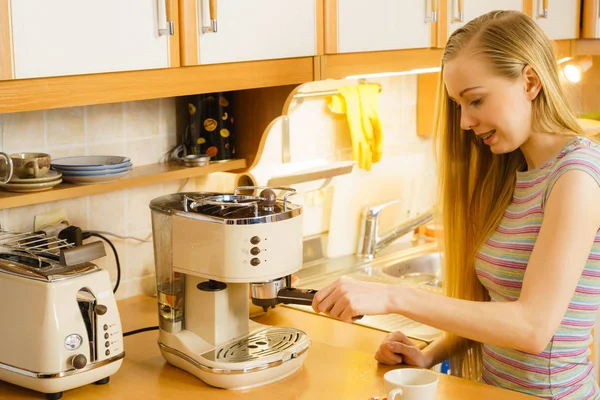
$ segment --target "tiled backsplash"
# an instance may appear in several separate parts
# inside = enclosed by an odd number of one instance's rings
[[[415,210],[432,202],[433,164],[431,141],[416,136],[416,76],[377,79],[383,88],[380,101],[380,111],[386,142],[383,161],[369,172],[357,169],[349,176],[336,178],[336,185],[322,192],[304,195],[306,235],[324,231],[344,231],[345,235],[336,234],[330,242],[337,255],[354,251],[360,216],[356,211],[366,203],[377,203],[400,197],[405,199],[407,209]],[[175,112],[175,98],[0,115],[1,150],[8,153],[31,151],[47,152],[54,158],[72,155],[125,155],[131,158],[134,166],[155,163],[176,143]],[[0,211],[0,221],[4,229],[29,232],[33,227],[33,216],[59,208],[66,209],[70,223],[86,230],[105,231],[118,235],[150,240],[151,222],[148,204],[154,197],[182,190],[231,190],[236,180],[232,174],[214,174],[187,181],[179,181]],[[319,156],[336,159],[349,159],[351,151],[346,122],[341,118],[334,119],[324,108],[323,100],[304,103],[291,118],[297,130],[306,127],[306,145],[316,146],[311,151]],[[152,243],[109,237],[118,250],[122,271],[121,284],[117,294],[118,298],[154,293],[154,272]],[[331,210],[323,207],[322,196],[334,196],[333,205],[338,204],[341,191],[352,198],[343,202],[341,221],[330,227]],[[116,275],[114,256],[107,245],[107,256],[96,263],[108,270],[114,282]],[[309,135],[329,135],[331,140],[311,141]],[[370,188],[371,193],[356,196],[362,186]]]

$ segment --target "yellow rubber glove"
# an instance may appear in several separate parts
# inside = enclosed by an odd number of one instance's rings
[[[359,167],[370,171],[372,163],[380,160],[383,149],[383,142],[381,126],[378,114],[378,104],[379,86],[371,84],[360,84],[362,85],[342,87],[338,88],[338,94],[334,95],[330,98],[329,107],[332,112],[340,114],[346,114],[350,132],[353,152],[353,159],[358,162]]]
[[[372,160],[373,163],[380,161],[383,151],[383,134],[379,117],[379,96],[380,86],[373,84],[363,84],[358,86],[359,96],[361,104],[361,111],[363,123],[363,129],[368,142],[371,146]]]
[[[338,88],[338,94],[332,96],[330,99],[329,107],[332,112],[340,114],[345,114],[349,125],[352,147],[353,160],[357,161],[359,168],[370,169],[372,159],[369,145],[364,135],[360,110],[360,102],[357,90],[355,86]]]

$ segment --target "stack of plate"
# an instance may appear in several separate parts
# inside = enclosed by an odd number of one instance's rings
[[[52,160],[52,169],[61,173],[63,180],[77,184],[90,184],[111,182],[125,176],[132,168],[131,160],[127,157],[117,156],[76,156],[72,157],[68,157]]]
[[[13,175],[9,182],[4,184],[0,184],[0,187],[5,190],[13,192],[35,192],[48,190],[62,182],[61,173],[57,171],[49,170],[44,176],[36,178],[20,178],[15,175]]]

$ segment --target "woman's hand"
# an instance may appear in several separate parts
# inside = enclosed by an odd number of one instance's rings
[[[389,301],[390,285],[352,280],[347,278],[341,278],[317,292],[313,300],[312,307],[316,313],[323,313],[346,322],[352,322],[357,317],[363,315],[374,315],[387,313],[389,308]]]
[[[383,342],[381,344],[375,355],[375,359],[382,364],[393,365],[401,363],[422,368],[429,368],[428,361],[425,355],[418,346],[400,331],[396,331],[387,335]]]

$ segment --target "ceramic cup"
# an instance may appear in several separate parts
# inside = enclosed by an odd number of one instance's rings
[[[426,369],[408,368],[402,368],[389,371],[384,375],[384,383],[388,400],[432,400],[434,399],[439,379],[436,373]]]
[[[43,177],[49,171],[51,164],[51,159],[50,155],[43,153],[16,153],[10,155],[13,166],[13,173],[18,177],[23,179]]]
[[[0,159],[4,161],[0,161],[0,184],[7,183],[12,178],[13,174],[13,163],[11,158],[7,153],[0,152]]]

